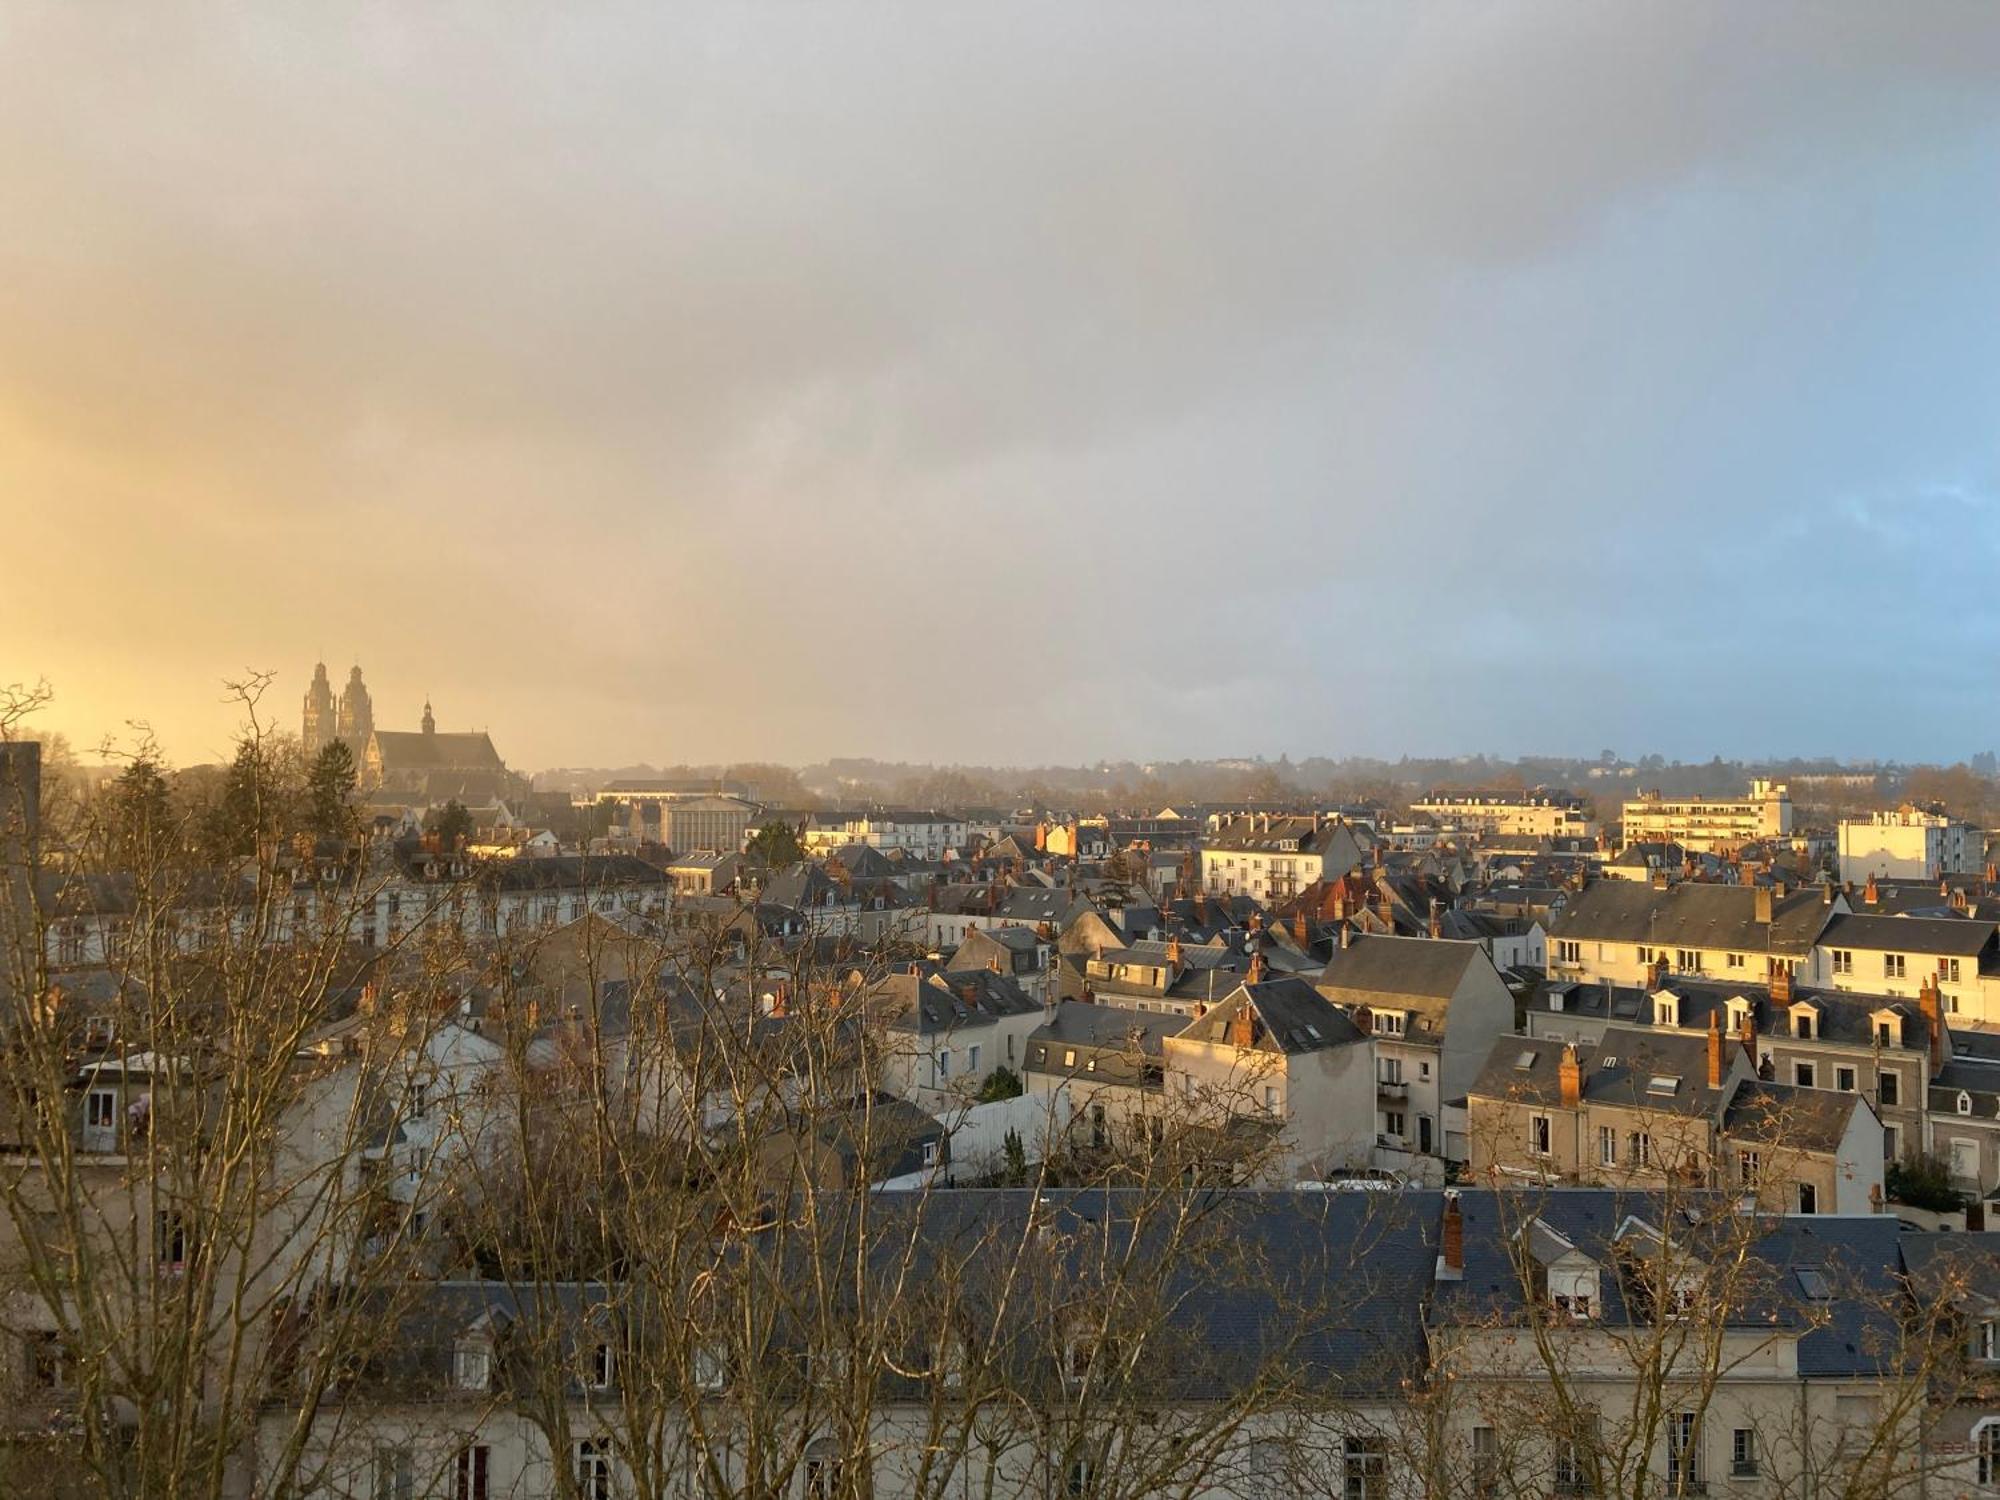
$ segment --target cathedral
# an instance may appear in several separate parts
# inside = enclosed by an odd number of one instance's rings
[[[361,789],[407,794],[414,800],[439,801],[456,799],[469,805],[521,798],[531,789],[529,779],[508,769],[486,732],[438,732],[430,702],[425,703],[419,732],[376,730],[371,699],[359,666],[352,667],[348,682],[336,700],[324,663],[319,663],[304,699],[301,740],[306,755],[314,756],[335,739],[346,743],[353,754]]]
[[[312,682],[305,697],[301,741],[307,758],[315,756],[335,739],[344,741],[354,756],[357,767],[361,766],[374,726],[371,700],[358,664],[352,668],[348,682],[336,703],[324,662],[316,664]]]

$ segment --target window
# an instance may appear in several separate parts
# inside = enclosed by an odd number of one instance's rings
[[[805,1465],[804,1486],[805,1500],[834,1500],[843,1493],[843,1463],[839,1457],[809,1457]]]
[[[426,1085],[420,1080],[411,1080],[406,1087],[406,1100],[405,1113],[408,1120],[421,1122],[425,1117],[428,1102]]]
[[[723,1389],[726,1378],[726,1360],[722,1349],[712,1346],[703,1346],[694,1351],[692,1362],[692,1373],[695,1386],[699,1390],[712,1393]]]
[[[1899,1127],[1893,1124],[1885,1124],[1883,1128],[1884,1152],[1884,1162],[1892,1162],[1900,1160],[1900,1136]]]
[[[612,1458],[607,1445],[597,1440],[585,1439],[575,1443],[574,1472],[579,1500],[610,1500],[612,1493]],[[808,1465],[809,1476],[812,1466]]]
[[[1382,1500],[1386,1495],[1386,1458],[1381,1441],[1375,1437],[1363,1435],[1349,1435],[1343,1441],[1343,1500]]]
[[[1406,1016],[1400,1011],[1378,1010],[1373,1012],[1373,1031],[1378,1034],[1400,1036],[1405,1034],[1406,1024]]]
[[[1472,1489],[1475,1496],[1485,1497],[1497,1494],[1499,1481],[1499,1457],[1496,1432],[1492,1427],[1480,1426],[1472,1429],[1471,1438],[1472,1455],[1471,1464]]]
[[[940,1049],[935,1055],[935,1075],[937,1080],[942,1081],[949,1077],[950,1069],[950,1049]]]
[[[459,1449],[456,1458],[453,1500],[490,1500],[490,1446],[483,1444],[473,1444]]]
[[[1977,1482],[1983,1486],[2000,1486],[2000,1422],[1988,1421],[1979,1427],[1976,1434]]]
[[[1958,982],[1960,978],[1960,960],[1955,957],[1939,959],[1937,977],[1942,982]]]
[[[1836,975],[1850,975],[1854,972],[1853,955],[1851,950],[1830,950],[1832,973]]]
[[[1877,1084],[1878,1102],[1884,1106],[1897,1106],[1900,1101],[1900,1076],[1897,1072],[1885,1069],[1878,1074]]]
[[[1737,1478],[1753,1478],[1759,1475],[1756,1433],[1754,1429],[1738,1428],[1733,1431],[1731,1450],[1731,1476]]]
[[[1615,1166],[1617,1162],[1617,1134],[1615,1128],[1601,1125],[1598,1129],[1599,1163],[1603,1166]]]
[[[1404,1137],[1406,1129],[1406,1115],[1400,1111],[1386,1111],[1384,1115],[1385,1127],[1385,1134],[1394,1139],[1399,1140]]]
[[[1668,1480],[1670,1487],[1678,1486],[1688,1492],[1701,1483],[1698,1446],[1698,1428],[1695,1414],[1683,1412],[1671,1415],[1668,1420]]]
[[[1800,1087],[1811,1088],[1816,1086],[1816,1064],[1812,1062],[1796,1062],[1794,1066],[1795,1084]]]
[[[1979,1150],[1976,1142],[1965,1140],[1950,1141],[1950,1159],[1951,1175],[1962,1181],[1977,1182],[1979,1177]]]
[[[1063,1065],[1067,1068],[1074,1068],[1077,1055],[1075,1049],[1065,1049]]]
[[[1576,1435],[1558,1439],[1556,1445],[1554,1471],[1554,1490],[1557,1495],[1580,1495],[1590,1492],[1592,1486],[1590,1482],[1597,1446],[1597,1420],[1594,1412],[1586,1411],[1578,1414],[1579,1429]]]
[[[1702,951],[1681,949],[1676,952],[1676,968],[1678,972],[1696,974],[1703,972]]]
[[[115,1091],[107,1089],[93,1089],[88,1093],[86,1101],[86,1127],[95,1130],[115,1130],[117,1119],[117,1097]]]
[[[385,1444],[378,1445],[375,1451],[373,1500],[411,1500],[414,1493],[414,1464],[412,1451],[409,1447]]]
[[[1581,945],[1579,941],[1566,939],[1555,942],[1555,958],[1558,963],[1576,964],[1581,962]]]
[[[1094,1464],[1088,1457],[1076,1457],[1069,1466],[1066,1478],[1067,1494],[1072,1497],[1081,1497],[1089,1494],[1094,1477]]]
[[[923,1167],[928,1170],[937,1167],[939,1160],[939,1146],[937,1141],[933,1140],[923,1142],[922,1155]]]
[[[1902,979],[1906,977],[1907,962],[1904,954],[1885,954],[1883,958],[1883,974],[1885,979]]]
[[[1761,1173],[1761,1158],[1759,1152],[1752,1150],[1741,1150],[1738,1154],[1739,1172],[1740,1182],[1747,1187],[1753,1187],[1758,1183]]]
[[[1540,1156],[1552,1155],[1552,1122],[1549,1116],[1537,1113],[1530,1118],[1529,1140],[1531,1153]]]
[[[1383,1058],[1378,1061],[1378,1082],[1390,1085],[1399,1085],[1403,1082],[1401,1058]]]
[[[155,1214],[157,1263],[164,1269],[179,1271],[184,1267],[188,1259],[189,1241],[188,1225],[184,1216],[175,1210],[160,1210]]]
[[[110,1046],[114,1039],[114,1025],[112,1016],[101,1014],[93,1014],[87,1018],[85,1032],[85,1046],[92,1048],[102,1048]]]
[[[1650,1133],[1645,1131],[1631,1131],[1628,1136],[1628,1163],[1633,1166],[1649,1168],[1652,1164],[1651,1160]]]
[[[1809,1010],[1801,1010],[1794,1013],[1793,1020],[1794,1036],[1802,1040],[1811,1040],[1814,1036],[1814,1014]]]
[[[1857,1070],[1851,1066],[1838,1066],[1835,1071],[1835,1089],[1844,1092],[1854,1092],[1856,1088]]]
[[[613,1383],[616,1371],[616,1352],[613,1343],[600,1341],[594,1345],[588,1374],[591,1388],[601,1391],[609,1389]]]
[[[1955,1100],[1956,1113],[1961,1116],[1970,1116],[1972,1112],[1972,1105],[1969,1093],[1963,1090],[1958,1093]]]
[[[1733,970],[1739,970],[1745,968],[1745,957],[1742,953],[1731,952],[1726,955],[1726,968]]]
[[[1802,1215],[1809,1215],[1818,1213],[1816,1186],[1809,1182],[1800,1182],[1796,1184],[1797,1194],[1797,1212]]]
[[[975,1078],[979,1076],[980,1064],[980,1046],[973,1045],[968,1048],[967,1055],[967,1072]]]
[[[73,1389],[73,1368],[67,1347],[60,1333],[52,1331],[41,1331],[29,1335],[27,1345],[27,1374],[30,1390],[46,1394],[58,1394]]]
[[[1976,1357],[1983,1361],[1994,1362],[2000,1359],[2000,1323],[1990,1318],[1977,1325],[1974,1342]]]
[[[467,1342],[459,1345],[455,1352],[454,1369],[455,1384],[462,1390],[485,1390],[489,1387],[491,1375],[491,1348],[483,1342]]]
[[[1429,1081],[1431,1077],[1431,1063],[1427,1060],[1420,1060],[1419,1065],[1419,1079],[1422,1081]]]

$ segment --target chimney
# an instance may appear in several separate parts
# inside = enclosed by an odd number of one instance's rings
[[[1454,1281],[1462,1279],[1464,1272],[1463,1221],[1459,1192],[1453,1188],[1445,1192],[1440,1234],[1440,1250],[1435,1270],[1435,1279],[1442,1281]]]
[[[1767,925],[1773,921],[1773,892],[1769,887],[1759,886],[1754,888],[1754,910],[1753,921]]]
[[[1428,935],[1432,940],[1440,939],[1442,934],[1440,907],[1437,898],[1433,897],[1429,901],[1428,924]]]
[[[1176,935],[1169,938],[1166,949],[1166,957],[1169,967],[1177,967],[1181,964],[1183,956],[1179,937]]]
[[[1575,1044],[1565,1043],[1559,1062],[1559,1082],[1563,1107],[1576,1108],[1581,1102],[1581,1068]]]
[[[1793,999],[1793,978],[1790,964],[1784,960],[1772,959],[1769,986],[1772,1002],[1775,1007],[1789,1007]]]
[[[1712,1009],[1707,1044],[1707,1059],[1708,1087],[1712,1090],[1719,1090],[1722,1086],[1724,1069],[1723,1064],[1723,1044],[1722,1017],[1719,1009]]]
[[[1247,1051],[1255,1045],[1257,1030],[1251,1006],[1247,1002],[1240,1006],[1231,1018],[1229,1036],[1231,1045]]]
[[[1866,883],[1863,894],[1863,900],[1866,905],[1873,906],[1879,904],[1879,890],[1875,876],[1871,872]]]
[[[1351,945],[1352,927],[1342,920],[1339,925],[1339,946],[1342,951],[1347,950]]]
[[[1310,941],[1310,932],[1305,908],[1302,904],[1295,913],[1293,921],[1293,935],[1298,945],[1303,949],[1307,947]]]
[[[1252,954],[1246,979],[1248,984],[1258,984],[1263,982],[1266,976],[1266,961],[1263,953],[1260,949]]]
[[[1935,974],[1925,980],[1920,990],[1919,1003],[1929,1032],[1930,1060],[1930,1072],[1933,1077],[1942,1069],[1946,1057],[1944,1023],[1939,992]]]

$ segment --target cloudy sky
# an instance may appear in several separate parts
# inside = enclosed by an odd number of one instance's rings
[[[1962,756],[2000,739],[2000,10],[1987,5],[1144,4],[5,6],[0,15],[0,506],[8,523],[0,681],[47,676],[60,696],[50,723],[85,741],[141,717],[183,761],[222,754],[233,722],[218,684],[253,667],[278,671],[269,709],[291,727],[313,660],[364,664],[384,727],[412,726],[427,692],[444,727],[486,726],[519,766],[865,754],[972,761],[1470,750]]]

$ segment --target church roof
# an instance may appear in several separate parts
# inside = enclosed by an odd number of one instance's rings
[[[486,732],[434,733],[378,731],[372,737],[383,770],[504,769],[504,765]]]

